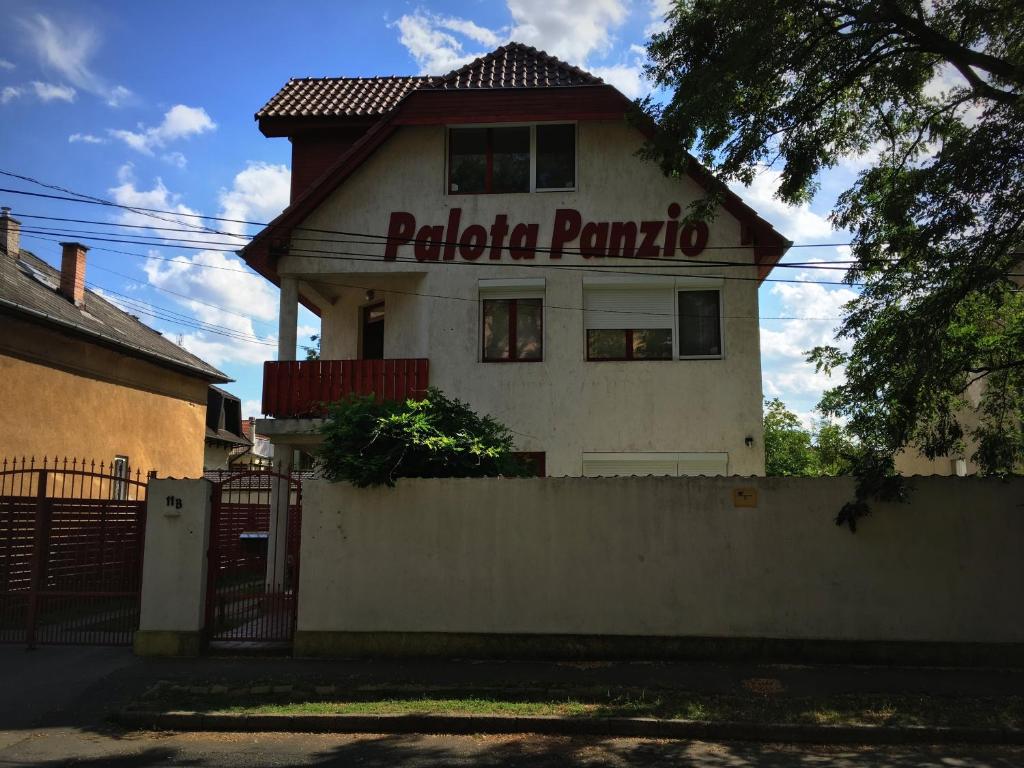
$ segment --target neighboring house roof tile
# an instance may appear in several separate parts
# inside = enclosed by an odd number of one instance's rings
[[[416,90],[572,87],[604,84],[600,78],[532,47],[519,43],[509,43],[443,76],[417,76],[296,78],[292,79],[255,114],[256,119],[280,117],[375,117],[387,114],[407,95]]]
[[[174,368],[210,381],[226,382],[231,380],[225,374],[166,338],[88,288],[84,293],[84,306],[80,308],[59,293],[60,271],[23,248],[15,265],[3,264],[3,278],[0,282],[0,309],[53,324],[161,365]],[[8,254],[0,252],[0,258],[9,259]]]
[[[205,439],[209,441],[228,443],[234,445],[245,446],[247,447],[252,445],[251,441],[243,436],[237,435],[226,429],[219,429],[215,430],[209,427],[206,427]]]

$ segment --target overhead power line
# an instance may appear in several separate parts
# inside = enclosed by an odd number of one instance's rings
[[[46,183],[32,177],[10,171],[0,170],[0,175],[14,178],[74,196],[73,198],[64,198],[72,201],[119,208],[125,210],[152,218],[193,228],[199,231],[213,232],[202,224],[196,224],[178,219],[165,218],[157,214],[168,214],[172,216],[184,216],[203,219],[207,217],[179,212],[144,208],[119,203],[73,190],[62,186]],[[18,192],[11,190],[7,190],[18,194]]]
[[[480,298],[434,294],[412,291],[406,291],[395,289],[374,287],[373,290],[383,293],[388,293],[443,300],[464,301],[478,303]],[[768,316],[737,315],[723,315],[723,319],[763,320],[770,321],[793,321],[797,320],[820,321],[839,320],[839,317]],[[545,308],[573,311],[585,311],[584,307],[545,304]],[[366,285],[360,285],[352,283],[344,283],[332,280],[333,285],[364,291],[368,289]],[[677,313],[652,313],[653,316],[670,316]],[[148,287],[164,290],[149,283],[139,283]],[[124,296],[108,289],[100,288],[114,295]],[[257,321],[259,319],[244,315],[239,315],[247,319]],[[234,333],[234,331],[223,326],[214,326]],[[617,310],[602,310],[603,313],[619,312]],[[183,294],[174,294],[190,300],[194,300]],[[141,254],[132,254],[121,251],[116,252],[145,257]],[[217,305],[209,305],[215,308],[230,311]],[[125,297],[133,301],[139,301],[131,297]],[[627,315],[632,311],[622,311]],[[97,250],[109,250],[107,249],[97,248]],[[132,278],[122,275],[128,279]]]
[[[415,238],[398,238],[387,235],[300,226],[291,226],[277,225],[273,223],[200,214],[183,214],[165,209],[134,207],[99,198],[84,197],[72,197],[5,188],[0,188],[0,192],[56,200],[124,209],[137,213],[184,215],[205,220],[259,227],[263,229],[280,226],[291,231],[300,231],[309,233],[330,234],[373,238],[378,241],[400,240],[402,244],[418,242]],[[850,246],[849,242],[835,243],[793,243],[788,248],[812,248]],[[64,191],[65,189],[17,174],[0,170],[0,174],[29,181],[44,187]],[[752,245],[705,246],[705,250],[733,250],[752,249],[758,246]],[[249,236],[207,228],[205,232],[230,237],[243,238]],[[549,252],[553,249],[536,247],[528,248],[517,247],[514,249],[542,253]],[[430,244],[449,245],[458,245],[458,242],[430,240]],[[562,253],[580,254],[582,250],[563,248]],[[632,257],[647,260],[657,260],[657,257]],[[503,250],[509,250],[512,246],[504,246]]]
[[[103,236],[116,235],[118,239],[108,241],[168,248],[167,243],[191,243],[191,246],[171,246],[199,250],[209,250],[237,253],[237,248],[201,248],[197,245],[207,243],[212,246],[231,245],[222,241],[204,241],[189,237],[178,238],[161,235],[143,240],[145,236],[102,231],[47,228],[26,228],[22,230],[27,233],[46,234],[74,237],[85,235],[98,235],[99,241],[105,241]],[[660,257],[652,264],[629,265],[630,269],[648,268],[664,270],[667,266],[693,268],[726,266],[730,267],[751,268],[757,265],[747,261],[706,260],[681,262],[672,262]],[[836,260],[827,262],[789,262],[776,264],[775,267],[788,268],[814,268],[846,271],[846,265],[857,264],[855,260]],[[293,237],[292,241],[376,246],[383,244],[377,241],[329,238],[319,237],[315,238]],[[557,268],[561,266],[575,266],[552,263],[496,264],[491,260],[442,262],[446,265],[466,264],[480,266],[533,266],[547,268]],[[184,233],[182,229],[166,227],[154,228],[142,225],[126,225],[110,222],[107,226],[140,229],[151,229]],[[586,269],[617,269],[622,265],[594,263],[586,265]],[[294,249],[309,253],[331,254],[336,252],[311,249]],[[423,263],[416,259],[400,258],[391,261],[413,263]],[[363,254],[380,260],[382,254]],[[53,220],[65,220],[60,217],[44,217]],[[527,253],[539,250],[526,248]],[[153,239],[167,242],[153,243]],[[68,218],[68,222],[81,221]],[[618,256],[610,258],[632,258]]]

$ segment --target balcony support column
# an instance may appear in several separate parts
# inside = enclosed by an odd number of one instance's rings
[[[278,361],[296,361],[298,312],[298,282],[295,278],[283,276],[280,279],[279,343]]]

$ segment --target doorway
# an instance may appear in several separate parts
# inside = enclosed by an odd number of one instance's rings
[[[374,304],[363,307],[361,311],[361,359],[384,359],[384,330],[385,306],[382,301]]]

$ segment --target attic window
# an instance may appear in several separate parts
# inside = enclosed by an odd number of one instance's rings
[[[574,190],[576,183],[575,124],[542,124],[494,127],[450,128],[448,136],[448,194],[491,194],[554,190]]]

